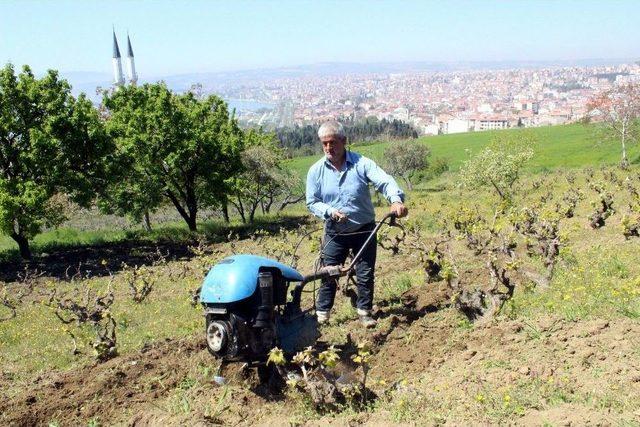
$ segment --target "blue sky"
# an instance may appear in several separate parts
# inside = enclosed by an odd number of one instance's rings
[[[523,1],[284,1],[0,1],[0,63],[10,61],[17,65],[29,64],[37,71],[54,68],[64,71],[91,71],[111,73],[111,30],[114,25],[123,51],[129,29],[140,75],[158,76],[171,74],[274,67],[335,61],[344,62],[545,60],[568,60],[594,58],[640,58],[640,1]]]

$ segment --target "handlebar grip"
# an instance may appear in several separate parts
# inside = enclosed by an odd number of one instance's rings
[[[340,266],[328,266],[321,268],[318,272],[303,276],[303,282],[306,283],[320,279],[330,278],[335,277],[339,277],[344,274]]]
[[[383,222],[387,219],[390,219],[389,224],[393,226],[394,225],[396,224],[396,219],[398,219],[398,215],[394,212],[391,212],[387,213],[381,222]]]

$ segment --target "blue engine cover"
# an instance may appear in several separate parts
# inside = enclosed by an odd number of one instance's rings
[[[299,272],[289,266],[268,258],[254,255],[235,255],[224,259],[214,266],[208,273],[202,285],[200,296],[200,303],[230,303],[239,301],[249,297],[253,294],[257,286],[260,267],[274,267],[279,269],[284,279],[288,281],[302,281],[303,277]]]

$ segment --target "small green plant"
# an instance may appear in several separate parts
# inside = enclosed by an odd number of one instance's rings
[[[154,273],[144,266],[133,266],[131,269],[125,262],[121,267],[125,270],[124,279],[129,288],[132,300],[138,304],[142,303],[152,291],[156,281],[156,277]]]
[[[340,410],[345,405],[358,411],[366,402],[366,382],[369,369],[368,365],[371,352],[368,344],[362,343],[357,346],[357,353],[352,355],[352,359],[362,370],[362,380],[353,382],[341,380],[339,376],[333,371],[340,360],[339,354],[340,350],[332,346],[317,354],[311,346],[293,356],[291,363],[299,369],[302,375],[298,375],[289,370],[287,377],[287,384],[291,393],[303,396],[302,403],[310,405],[316,413]],[[273,364],[286,371],[284,356],[279,348],[273,348],[269,355],[268,362]]]
[[[111,278],[103,295],[95,295],[88,289],[83,293],[79,287],[74,288],[72,296],[64,295],[57,295],[56,288],[53,289],[46,304],[52,308],[56,317],[65,325],[74,323],[79,327],[89,324],[92,328],[96,337],[91,342],[95,357],[100,361],[105,361],[117,355],[116,322],[110,309],[114,302],[114,294],[111,288],[113,278]],[[73,354],[79,353],[75,334],[69,328],[64,329],[73,341]]]
[[[436,237],[434,241],[428,242],[423,237],[418,227],[414,227],[410,229],[407,241],[407,246],[417,254],[427,278],[427,283],[436,282],[445,279],[449,285],[456,276],[455,268],[451,262],[445,257],[445,250],[448,249],[448,244],[451,239],[450,233],[444,233]]]
[[[529,273],[529,275],[539,286],[548,287],[553,277],[560,252],[562,243],[560,223],[562,216],[560,205],[556,204],[555,209],[550,206],[545,206],[545,201],[541,200],[539,204],[535,204],[529,207],[524,208],[510,216],[512,222],[515,230],[525,237],[525,241],[527,252],[530,257],[540,257],[545,268],[544,274],[540,276]]]
[[[320,353],[318,358],[320,362],[324,367],[329,368],[335,368],[335,367],[340,359],[338,354],[340,350],[336,349],[333,345],[326,350]]]
[[[211,423],[218,424],[224,424],[221,418],[222,415],[229,410],[230,406],[228,402],[230,395],[229,386],[225,385],[222,390],[222,392],[215,400],[215,404],[212,402],[206,407],[204,416],[207,421]]]
[[[6,283],[0,281],[0,306],[3,306],[8,313],[3,314],[0,311],[0,322],[9,320],[14,318],[17,314],[17,308],[19,304],[18,300],[8,291]]]
[[[597,193],[598,197],[590,202],[595,211],[589,216],[589,223],[592,229],[596,229],[604,227],[608,218],[615,213],[615,209],[613,207],[614,200],[612,195],[601,183],[591,182],[590,187]]]
[[[398,232],[393,232],[391,227],[387,227],[379,231],[377,239],[378,241],[378,245],[384,249],[391,251],[391,255],[398,255],[400,252],[400,245],[404,242],[406,235],[404,228],[398,227],[401,230]]]
[[[352,360],[361,368],[362,372],[362,380],[359,386],[359,393],[361,393],[363,397],[362,403],[365,403],[368,399],[366,386],[369,369],[369,362],[372,355],[370,343],[366,341],[357,344],[357,353],[352,356]]]
[[[521,263],[517,256],[516,251],[518,244],[515,233],[508,226],[507,217],[502,205],[494,209],[493,219],[489,221],[478,213],[478,209],[461,208],[454,217],[453,225],[459,239],[464,239],[467,247],[476,256],[481,258],[489,275],[489,285],[473,289],[457,289],[454,304],[460,311],[472,321],[491,318],[500,312],[505,303],[513,296],[517,283],[517,273]]]
[[[285,365],[286,361],[283,350],[277,347],[276,347],[272,349],[271,349],[268,355],[267,364],[273,364],[276,366],[280,366]]]
[[[640,193],[631,181],[627,181],[626,185],[630,198],[628,212],[624,214],[621,223],[623,234],[627,240],[633,237],[640,237]]]
[[[534,153],[532,147],[535,142],[530,135],[521,134],[517,137],[501,135],[495,137],[490,146],[484,149],[464,164],[460,174],[460,185],[472,188],[490,186],[502,200],[507,202],[512,199],[515,188],[515,183],[519,180],[522,170],[527,162],[532,158]]]

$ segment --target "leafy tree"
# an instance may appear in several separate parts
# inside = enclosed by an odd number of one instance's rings
[[[219,206],[224,202],[229,190],[227,179],[240,172],[240,154],[243,142],[243,135],[236,122],[229,114],[226,103],[218,97],[213,95],[203,98],[191,92],[178,95],[170,91],[164,83],[120,88],[110,93],[105,93],[103,101],[108,116],[107,130],[117,143],[117,160],[114,164],[114,174],[120,179],[104,196],[102,205],[104,209],[140,218],[146,210],[152,211],[160,206],[163,200],[171,202],[186,222],[190,230],[195,231],[197,214],[201,208]]]
[[[522,168],[533,156],[533,147],[534,140],[528,135],[523,134],[516,136],[507,136],[501,135],[494,137],[491,144],[465,163],[461,170],[461,184],[470,188],[490,185],[503,201],[509,201],[513,194],[513,187],[519,178]]]
[[[636,142],[640,136],[640,85],[636,84],[625,84],[605,92],[590,102],[588,107],[589,111],[588,117],[592,119],[601,121],[606,131],[608,137],[619,140],[621,145],[621,161],[620,166],[624,169],[628,168],[629,162],[627,156],[627,145]]]
[[[17,77],[11,64],[0,70],[0,228],[3,233],[12,237],[19,246],[21,256],[26,259],[32,258],[28,241],[46,226],[58,226],[65,218],[59,196],[66,194],[68,198],[82,206],[88,206],[95,194],[95,189],[105,185],[104,161],[112,148],[97,111],[83,93],[77,100],[71,95],[70,86],[66,81],[60,79],[56,71],[50,70],[42,79],[36,79],[28,66],[24,66],[22,71]]]
[[[422,144],[408,141],[401,141],[390,145],[384,152],[387,173],[399,176],[404,180],[410,191],[412,188],[411,177],[418,171],[427,167],[428,163],[428,156],[431,154],[429,148]]]

